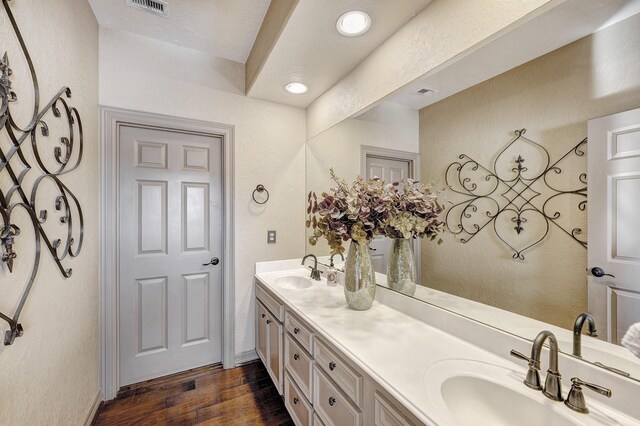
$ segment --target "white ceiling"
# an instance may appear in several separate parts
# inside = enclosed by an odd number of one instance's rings
[[[238,62],[245,63],[252,47],[271,0],[165,0],[169,7],[169,17],[164,17],[155,15],[146,11],[128,6],[125,0],[89,0],[100,25],[130,32],[209,53],[215,56]]]
[[[247,94],[252,97],[305,108],[347,74],[390,36],[428,5],[433,0],[299,0]],[[516,28],[510,28],[500,35],[455,58],[439,70],[428,74],[390,95],[385,99],[418,109],[431,104],[589,34],[598,29],[636,13],[640,10],[640,0],[567,0],[545,13],[531,18]],[[130,32],[209,53],[215,56],[242,63],[246,62],[271,0],[165,0],[169,6],[169,17],[165,18],[126,5],[126,0],[89,0],[100,25]],[[371,16],[372,24],[369,32],[357,37],[346,37],[337,32],[335,25],[339,16],[350,10],[363,10]],[[283,90],[288,82],[304,82],[310,90],[304,95],[292,95]],[[419,95],[415,92],[422,88],[437,89],[437,94]]]
[[[390,36],[429,4],[430,0],[301,0],[295,8],[281,35],[267,59],[254,83],[247,93],[249,96],[304,108],[349,72]],[[336,31],[336,22],[340,15],[351,10],[363,10],[371,16],[372,22],[370,30],[363,35],[355,37],[345,37]],[[309,86],[309,91],[302,95],[292,95],[284,91],[284,86],[291,81],[302,82]]]

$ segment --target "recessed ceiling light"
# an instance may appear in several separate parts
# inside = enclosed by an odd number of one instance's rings
[[[357,36],[365,33],[371,27],[371,18],[367,13],[360,11],[351,11],[345,13],[337,20],[336,27],[340,33],[346,36]]]
[[[297,82],[293,82],[291,83],[290,83],[285,86],[285,90],[289,93],[294,94],[303,94],[307,92],[308,88],[305,84]]]

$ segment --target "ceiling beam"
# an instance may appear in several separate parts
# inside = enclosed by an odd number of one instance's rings
[[[245,93],[248,95],[260,72],[281,35],[291,15],[299,2],[299,0],[275,0],[271,2],[259,31],[246,63],[245,74]]]

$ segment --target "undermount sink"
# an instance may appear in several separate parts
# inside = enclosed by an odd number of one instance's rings
[[[314,284],[310,277],[306,277],[294,275],[289,276],[285,276],[274,279],[274,284],[284,289],[305,289],[310,287]]]
[[[522,383],[524,372],[519,372],[500,365],[470,360],[445,360],[437,363],[428,368],[425,375],[425,385],[431,402],[439,413],[446,419],[441,423],[468,426],[488,425],[497,426],[502,425],[535,426],[540,425],[551,426],[580,425],[585,424],[571,414],[570,410],[562,404],[545,398],[541,392],[531,390]]]
[[[486,419],[487,423],[493,425],[522,425],[526,424],[568,426],[579,424],[544,406],[543,401],[539,401],[494,382],[477,377],[457,376],[446,380],[441,387],[442,396],[448,408],[456,419],[463,425],[478,425],[481,419]],[[523,418],[531,415],[530,419]]]

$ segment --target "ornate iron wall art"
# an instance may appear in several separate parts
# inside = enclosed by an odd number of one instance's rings
[[[7,15],[29,70],[34,93],[34,107],[29,123],[21,126],[17,123],[10,107],[20,99],[12,88],[12,70],[9,63],[9,55],[5,52],[0,61],[0,203],[0,244],[1,258],[10,273],[22,266],[16,263],[23,254],[19,252],[21,229],[16,225],[18,213],[26,215],[26,220],[33,228],[35,251],[30,271],[22,293],[12,314],[0,313],[0,318],[10,325],[5,334],[4,345],[11,345],[15,339],[23,334],[23,328],[19,321],[20,315],[38,272],[42,243],[46,247],[57,265],[63,277],[71,277],[72,270],[63,266],[64,258],[78,256],[82,247],[84,228],[82,211],[78,200],[71,190],[61,181],[64,175],[76,169],[82,160],[83,134],[81,119],[77,109],[69,105],[71,90],[64,86],[41,110],[39,86],[32,60],[8,4],[9,0],[2,0],[4,10]],[[60,213],[59,222],[63,225],[53,232],[63,234],[51,237],[45,229],[45,224],[49,218],[48,210],[42,207],[38,191],[43,185],[55,189],[53,208]],[[51,118],[62,120],[65,134],[53,143],[53,149],[39,141],[38,137],[49,138],[51,130],[48,122]],[[29,146],[38,168],[33,170],[24,147]],[[37,174],[27,189],[25,178],[32,171]]]
[[[539,144],[525,137],[526,129],[515,130],[515,137],[498,155],[493,164],[493,170],[484,167],[465,154],[459,155],[459,160],[449,165],[445,174],[445,181],[450,190],[457,194],[464,196],[464,200],[453,204],[449,209],[445,219],[448,230],[459,237],[462,243],[467,243],[491,224],[496,235],[512,252],[513,259],[524,260],[524,252],[542,242],[549,233],[552,224],[586,249],[587,243],[580,226],[568,226],[560,222],[562,215],[558,209],[551,206],[562,197],[577,197],[577,203],[569,202],[581,212],[585,212],[587,200],[586,173],[581,173],[571,188],[562,188],[551,182],[552,176],[563,174],[561,163],[568,160],[570,156],[581,157],[585,156],[586,137],[553,164],[548,151]],[[511,155],[507,152],[514,151],[517,143],[523,143],[531,155],[535,155],[540,165],[535,171],[530,171],[526,164],[533,163],[527,155],[517,152]],[[532,226],[527,226],[530,221],[537,221],[539,232]],[[503,170],[500,165],[507,166]],[[523,238],[527,234],[527,239]]]

